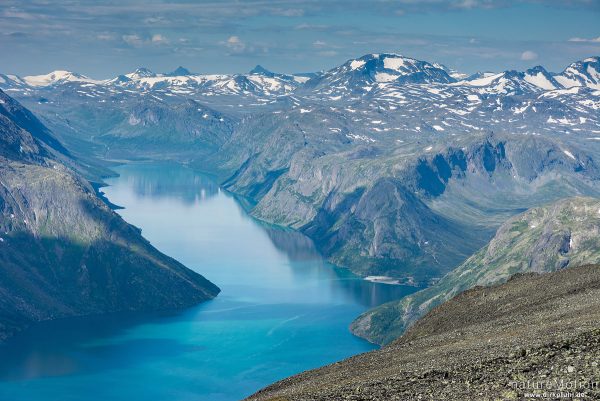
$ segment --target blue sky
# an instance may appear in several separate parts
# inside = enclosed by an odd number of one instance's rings
[[[600,53],[600,0],[513,1],[503,0],[320,0],[247,0],[200,1],[186,0],[66,0],[0,0],[0,72],[23,75],[44,73],[56,69],[67,69],[98,78],[106,78],[144,66],[158,72],[171,71],[181,64],[194,72],[207,73],[246,72],[258,63],[271,70],[285,72],[305,72],[327,69],[367,53],[394,52],[429,61],[435,61],[468,73],[484,70],[522,69],[540,64],[554,71],[562,70],[570,62]]]

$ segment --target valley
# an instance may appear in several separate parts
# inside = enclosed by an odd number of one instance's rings
[[[596,267],[577,267],[598,262],[597,232],[600,189],[600,57],[589,57],[552,74],[539,65],[527,70],[465,75],[439,64],[388,53],[358,56],[330,70],[307,74],[276,74],[259,65],[247,74],[197,74],[180,67],[170,73],[155,73],[145,68],[100,81],[67,70],[26,77],[0,74],[1,116],[6,139],[2,145],[2,227],[9,246],[34,249],[31,254],[1,251],[2,263],[31,265],[34,281],[22,280],[16,267],[2,289],[21,283],[35,302],[21,306],[18,294],[9,294],[10,319],[0,321],[0,341],[38,321],[115,312],[152,312],[152,318],[102,337],[84,336],[69,346],[60,343],[61,355],[72,368],[56,372],[44,361],[32,377],[60,387],[75,374],[89,372],[105,383],[116,379],[106,367],[117,363],[107,354],[88,364],[75,355],[98,342],[109,349],[114,341],[131,352],[131,344],[153,339],[142,350],[164,340],[164,366],[155,359],[136,381],[152,380],[160,369],[183,369],[184,375],[151,392],[182,386],[212,399],[241,398],[274,381],[375,348],[375,343],[386,347],[276,384],[253,396],[258,399],[310,399],[335,399],[340,396],[381,397],[383,389],[398,397],[417,391],[392,380],[426,383],[440,371],[454,372],[470,384],[474,371],[464,372],[457,366],[416,363],[422,352],[448,360],[466,343],[465,361],[515,379],[491,361],[475,358],[485,345],[473,336],[455,343],[473,324],[499,343],[493,356],[513,363],[510,354],[515,343],[532,334],[541,336],[527,348],[540,355],[570,339],[566,330],[554,336],[549,325],[505,337],[497,327],[514,327],[516,320],[498,322],[482,313],[474,323],[465,315],[474,297],[518,298],[542,282],[549,285],[565,277],[584,286],[595,300]],[[577,295],[560,291],[540,295],[540,310],[525,302],[505,306],[539,314],[539,320],[552,316],[551,305],[557,299],[571,305]],[[595,316],[590,306],[579,322],[588,329],[573,333],[573,343],[598,340],[591,324]],[[69,267],[45,278],[30,261],[42,255],[53,255],[46,265]],[[39,340],[30,335],[14,341],[15,349],[26,350]],[[112,272],[109,255],[118,255],[129,270]],[[410,364],[410,369],[371,371],[371,365]],[[218,374],[192,372],[208,360],[216,365]],[[9,363],[26,366],[30,355],[15,353]],[[336,382],[345,369],[357,369],[358,378]],[[45,323],[58,332],[79,322]],[[7,397],[18,393],[19,386],[1,385]],[[40,351],[49,362],[57,342]],[[240,383],[236,389],[225,389],[224,378]],[[30,399],[48,387],[34,385]],[[104,184],[104,202],[94,193]],[[64,289],[67,301],[53,302]],[[576,272],[591,279],[582,285]],[[66,279],[73,287],[55,288]],[[99,272],[86,270],[88,265],[101,266]],[[400,284],[375,283],[373,277]],[[443,314],[457,318],[454,327]],[[417,351],[403,356],[406,346]],[[10,97],[32,110],[38,119]],[[493,307],[477,304],[484,312]]]
[[[247,200],[250,213],[260,220],[301,231],[310,237],[329,260],[362,276],[383,275],[423,286],[436,281],[484,245],[506,218],[532,207],[574,195],[598,196],[600,175],[595,156],[600,152],[599,59],[595,57],[572,63],[560,74],[552,74],[539,66],[523,72],[482,73],[467,77],[440,65],[393,54],[368,54],[325,72],[299,76],[272,73],[260,66],[248,74],[202,75],[179,69],[172,73],[156,74],[144,68],[103,82],[65,71],[34,77],[3,76],[0,86],[41,115],[44,121],[76,155],[90,155],[103,160],[171,159],[214,175],[224,188]]]
[[[309,239],[295,232],[265,225],[248,216],[234,198],[220,188],[211,178],[175,163],[130,163],[115,169],[119,177],[110,178],[104,190],[108,199],[125,208],[117,210],[125,220],[142,229],[143,236],[156,248],[176,259],[193,271],[209,277],[222,291],[213,300],[183,309],[113,314],[49,321],[33,326],[0,345],[0,399],[38,400],[50,393],[63,400],[81,400],[91,396],[118,401],[142,398],[159,400],[194,398],[226,401],[240,399],[275,381],[307,369],[315,368],[377,347],[352,335],[347,328],[349,322],[367,309],[411,293],[418,288],[371,283],[327,263],[318,253]]]

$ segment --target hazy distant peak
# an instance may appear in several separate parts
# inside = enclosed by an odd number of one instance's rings
[[[174,71],[164,74],[166,76],[184,76],[193,75],[188,69],[182,66],[178,66]]]
[[[134,72],[127,74],[124,75],[128,77],[128,78],[135,79],[143,78],[154,77],[156,76],[156,74],[147,68],[143,67],[138,67]]]

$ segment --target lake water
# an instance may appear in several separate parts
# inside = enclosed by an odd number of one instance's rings
[[[351,335],[347,327],[355,317],[368,308],[412,292],[415,288],[367,282],[329,264],[319,256],[310,240],[298,233],[270,227],[250,218],[231,195],[223,191],[210,179],[187,168],[169,164],[132,164],[118,168],[121,177],[108,180],[111,186],[103,189],[110,201],[126,208],[118,211],[127,221],[141,228],[145,237],[157,248],[207,277],[223,290],[216,299],[177,313],[112,315],[103,317],[68,319],[36,325],[0,347],[0,400],[22,401],[37,400],[67,401],[72,400],[130,401],[237,400],[283,377],[374,349],[372,345]]]

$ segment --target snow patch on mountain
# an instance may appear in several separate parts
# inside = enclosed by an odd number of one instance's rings
[[[350,66],[351,70],[356,70],[360,68],[366,64],[366,61],[364,60],[353,60],[350,62]]]
[[[39,75],[25,76],[22,80],[28,85],[34,87],[39,87],[53,85],[60,83],[71,82],[93,82],[91,83],[99,82],[79,74],[68,71],[62,70],[57,70],[47,74]]]

